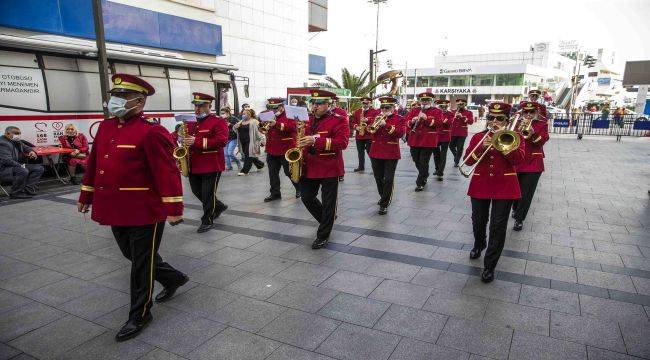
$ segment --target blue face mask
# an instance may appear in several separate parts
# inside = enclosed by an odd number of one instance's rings
[[[107,108],[110,113],[120,118],[125,116],[129,112],[135,108],[135,106],[130,108],[125,108],[126,104],[130,101],[116,96],[111,96],[107,105]]]
[[[244,120],[244,121],[249,119],[249,116],[247,115],[242,115],[242,120]]]

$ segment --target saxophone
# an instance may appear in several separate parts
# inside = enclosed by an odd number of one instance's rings
[[[364,136],[368,125],[366,117],[364,116],[365,114],[365,110],[361,109],[361,115],[359,123],[359,125],[357,125],[357,131],[359,136]]]
[[[302,148],[297,145],[302,137],[304,137],[305,130],[304,128],[305,126],[304,121],[297,120],[297,125],[296,146],[290,149],[285,152],[285,159],[288,161],[289,165],[290,178],[292,182],[298,184],[302,176],[303,162],[304,161],[303,157]]]
[[[180,126],[177,133],[177,146],[173,152],[173,156],[177,161],[177,165],[182,176],[187,177],[189,176],[190,166],[190,155],[189,146],[183,144],[183,139],[187,137],[188,131],[187,124],[184,120]]]

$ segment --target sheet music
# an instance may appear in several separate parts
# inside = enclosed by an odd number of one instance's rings
[[[186,121],[193,122],[197,121],[196,116],[195,114],[175,114],[175,120],[178,122]]]
[[[307,121],[309,120],[308,109],[305,107],[287,105],[285,106],[284,107],[287,119],[296,119],[303,121]]]
[[[266,111],[259,113],[258,117],[261,122],[267,122],[275,119],[275,116],[273,111]]]

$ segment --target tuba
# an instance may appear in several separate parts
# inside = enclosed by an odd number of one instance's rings
[[[302,148],[297,145],[301,138],[304,137],[305,129],[305,125],[304,121],[297,120],[297,127],[296,146],[290,149],[285,152],[285,158],[289,164],[290,179],[293,183],[298,184],[302,176],[303,162],[304,161],[303,157]]]
[[[404,76],[400,70],[391,70],[382,74],[377,77],[377,82],[387,84],[385,83],[391,82],[391,89],[387,95],[393,96],[398,94],[398,79]]]
[[[189,176],[190,166],[190,155],[189,146],[183,144],[183,140],[188,134],[188,129],[186,121],[182,121],[181,125],[178,130],[177,135],[177,146],[173,152],[173,156],[177,161],[177,165],[182,176],[187,177]]]

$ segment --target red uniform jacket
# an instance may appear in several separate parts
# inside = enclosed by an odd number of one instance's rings
[[[451,142],[451,130],[455,112],[450,111],[446,110],[442,112],[443,119],[442,124],[438,129],[438,142]]]
[[[465,109],[457,113],[458,117],[455,116],[456,112],[453,113],[454,115],[452,123],[451,132],[452,137],[468,137],[468,126],[474,123],[473,115],[471,111]]]
[[[349,116],[346,110],[342,108],[338,107],[336,107],[332,109],[332,112],[344,118],[347,124],[348,122],[349,124]]]
[[[386,120],[386,125],[378,129],[378,130],[373,136],[369,156],[376,159],[401,159],[399,141],[406,131],[404,120],[401,116],[392,113]]]
[[[266,135],[266,153],[276,156],[284,156],[284,155],[288,149],[295,147],[296,133],[296,124],[295,120],[286,119],[286,115],[283,111],[280,115],[276,117],[276,124],[272,127],[270,127]]]
[[[303,150],[304,162],[305,167],[304,172],[306,178],[323,178],[338,177],[344,175],[344,165],[342,151],[347,148],[349,137],[349,126],[347,121],[343,117],[332,112],[329,112],[321,118],[317,119],[310,115],[310,120],[305,125],[305,135],[319,134],[313,146],[304,148]]]
[[[74,146],[83,154],[89,154],[89,145],[86,137],[82,133],[78,133],[73,141]],[[61,147],[66,148],[73,148],[72,144],[70,144],[66,135],[59,136],[59,140]]]
[[[488,152],[483,159],[477,166],[471,177],[468,191],[468,195],[473,198],[482,199],[517,199],[521,198],[521,194],[515,167],[523,161],[525,154],[525,144],[524,139],[520,136],[520,147],[506,155],[492,148]],[[471,151],[485,135],[485,131],[473,135],[471,139],[468,147],[465,153],[465,157],[468,165],[473,165],[483,152],[483,146],[481,146],[474,152],[475,156],[469,156]]]
[[[365,110],[364,116],[366,120],[365,120],[368,126],[373,122],[375,117],[380,114],[380,110],[372,108],[367,109],[369,110]],[[352,126],[355,130],[360,122],[363,109],[357,109],[352,115]],[[365,140],[372,139],[372,134],[369,133],[366,128],[365,134],[362,136],[360,136],[358,130],[356,131],[355,138],[357,140]]]
[[[172,154],[174,147],[168,131],[162,126],[146,118],[140,113],[121,124],[117,118],[108,119],[101,122],[89,157],[86,171],[82,183],[79,202],[83,204],[92,204],[92,219],[103,225],[120,226],[132,226],[147,225],[163,221],[169,216],[180,216],[183,212],[183,195],[180,174]]]
[[[543,145],[549,140],[548,125],[545,119],[541,118],[540,120],[533,121],[532,125],[534,132],[530,139],[525,140],[525,157],[523,162],[517,165],[517,172],[544,172],[544,156]]]
[[[227,120],[211,114],[206,117],[195,122],[188,122],[188,133],[195,138],[195,142],[190,148],[191,152],[190,157],[190,172],[193,174],[200,174],[218,172],[223,172],[225,168],[224,148],[228,141],[228,125]]]
[[[409,111],[406,116],[406,126],[408,134],[407,144],[411,147],[423,147],[432,148],[438,145],[439,138],[437,130],[443,123],[442,113],[439,109],[432,107],[423,111],[419,106]],[[421,111],[425,113],[427,117],[426,121],[420,120],[418,122],[414,132],[411,130],[413,121],[413,119],[419,115]]]

